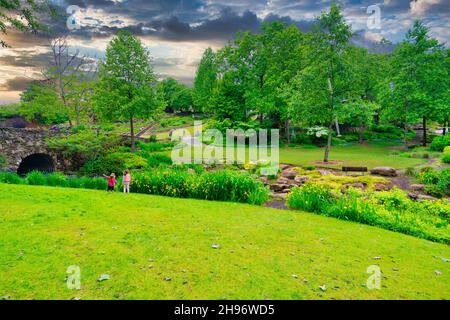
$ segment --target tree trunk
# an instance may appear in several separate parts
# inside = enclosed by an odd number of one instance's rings
[[[130,118],[130,127],[131,143],[131,152],[135,153],[136,152],[135,145],[135,140],[134,127],[134,123],[132,115]]]
[[[340,132],[340,128],[338,118],[336,118],[336,128],[337,136],[339,137],[341,136]]]
[[[404,142],[405,148],[408,144],[407,138],[408,128],[407,123],[405,123],[404,126]]]
[[[423,116],[423,139],[422,143],[426,148],[427,142],[427,129],[426,116]]]
[[[331,148],[332,136],[332,131],[333,121],[329,124],[328,135],[327,144],[325,149],[324,160],[325,163],[328,163],[329,159],[329,153]]]
[[[447,121],[444,121],[443,125],[443,129],[442,134],[443,136],[446,135],[446,131],[448,130],[446,130],[447,126],[446,128],[447,124]]]
[[[287,141],[288,146],[290,143],[290,124],[289,120],[286,120],[285,125],[285,126]]]

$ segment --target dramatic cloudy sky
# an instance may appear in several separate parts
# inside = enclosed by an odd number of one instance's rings
[[[76,4],[81,10],[75,14],[81,26],[79,30],[69,30],[64,21],[55,25],[53,29],[56,34],[69,34],[72,47],[87,55],[101,59],[108,42],[119,29],[128,28],[138,35],[150,50],[154,59],[155,71],[162,77],[171,76],[186,84],[191,84],[202,52],[208,47],[217,49],[224,45],[239,30],[258,30],[263,21],[280,19],[290,23],[295,23],[302,31],[308,31],[317,15],[330,6],[330,1],[323,0],[136,0],[52,0],[63,9]],[[371,47],[383,37],[395,42],[403,38],[406,30],[411,27],[414,20],[421,19],[430,28],[432,35],[447,45],[450,39],[450,0],[444,0],[360,0],[341,0],[345,18],[351,23],[356,34],[354,41],[359,45]],[[48,39],[44,36],[27,35],[11,32],[6,39],[13,48],[0,48],[0,103],[17,101],[20,93],[31,79],[38,79],[48,60]],[[378,4],[381,14],[380,29],[369,29],[366,23],[371,14],[367,12],[367,7]]]

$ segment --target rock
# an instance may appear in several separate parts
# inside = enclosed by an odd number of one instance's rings
[[[277,181],[277,184],[288,184],[289,182],[290,181],[286,178],[281,177],[281,179],[280,177]]]
[[[319,289],[324,292],[327,290],[325,285],[321,285],[323,286],[319,286]]]
[[[165,276],[167,277],[164,277],[164,281],[170,281],[173,279],[169,276]]]
[[[333,173],[332,171],[320,168],[316,170],[323,176],[330,175],[334,174]]]
[[[372,258],[374,260],[381,260],[381,257],[377,256]]]
[[[292,274],[292,277],[296,279],[298,278],[298,275],[296,274]]]
[[[268,184],[268,178],[265,176],[263,176],[258,179],[265,184]]]
[[[365,189],[367,185],[363,183],[356,182],[354,183],[350,183],[345,185],[346,188],[352,187],[354,188]]]
[[[298,173],[298,172],[292,169],[289,169],[282,171],[281,175],[286,178],[289,179],[295,179],[295,178]]]
[[[410,192],[412,193],[408,193],[408,197],[412,200],[418,200],[418,195],[414,193]]]
[[[271,196],[274,200],[282,200],[282,201],[286,200],[289,193],[290,192],[282,192],[280,193],[272,193]]]
[[[414,191],[419,192],[423,192],[425,189],[425,185],[421,184],[412,184],[410,187],[411,190]]]
[[[303,184],[307,181],[310,180],[310,177],[301,175],[296,175],[298,176],[295,176],[294,180],[299,184]]]
[[[279,166],[281,170],[284,170],[289,168],[292,166],[285,164],[280,164]]]
[[[102,282],[108,280],[110,280],[110,276],[108,274],[104,274],[100,276],[97,280],[98,282]]]
[[[442,275],[442,272],[438,270],[435,270],[435,273],[437,276]]]
[[[391,177],[395,177],[398,175],[396,170],[394,168],[388,167],[376,167],[371,170],[370,173],[376,175]]]
[[[220,245],[218,244],[213,244],[212,247],[214,249],[220,249]]]
[[[389,191],[393,188],[393,184],[391,183],[375,183],[374,186],[374,190],[377,191]]]
[[[284,190],[286,186],[287,185],[281,184],[272,184],[274,185],[270,185],[270,189],[275,192],[280,192]]]
[[[418,195],[418,200],[422,201],[426,200],[428,201],[432,201],[437,200],[436,198],[428,195]]]

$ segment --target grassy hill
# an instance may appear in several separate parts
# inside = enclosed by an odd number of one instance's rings
[[[168,198],[144,195],[127,195],[85,190],[0,184],[0,296],[9,296],[13,299],[271,299],[450,299],[450,263],[441,258],[450,258],[450,250],[447,246],[372,227],[301,212],[283,211],[248,205]],[[380,265],[383,276],[380,290],[369,290],[365,285],[368,277],[367,268],[375,264]],[[66,286],[66,268],[77,264],[81,269],[81,290],[69,290]],[[101,274],[108,274],[111,279],[101,282],[97,281]],[[218,249],[211,248],[213,244],[221,245]],[[325,284],[326,291],[319,289]]]

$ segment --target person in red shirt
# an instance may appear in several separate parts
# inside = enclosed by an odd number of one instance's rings
[[[110,192],[114,192],[115,190],[115,186],[117,182],[117,180],[115,174],[116,173],[111,173],[111,175],[109,176],[103,176],[106,178],[108,182],[108,186],[107,191]]]

